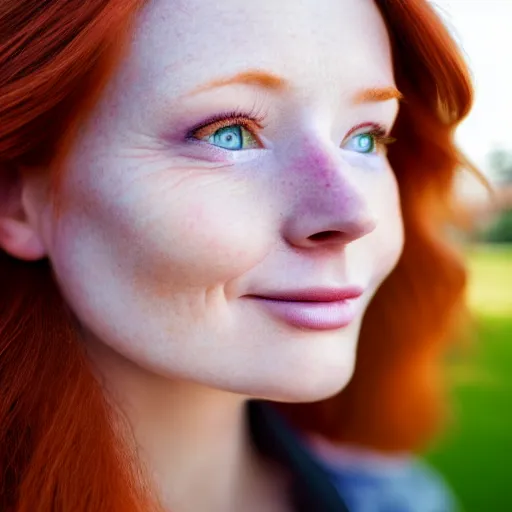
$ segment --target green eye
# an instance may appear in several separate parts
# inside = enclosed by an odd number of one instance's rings
[[[223,148],[228,149],[235,150],[239,150],[243,148],[243,138],[242,127],[239,125],[234,125],[232,126],[225,127],[216,131],[210,138],[211,143]]]
[[[232,151],[237,151],[258,148],[263,147],[254,132],[260,127],[257,126],[253,127],[241,122],[237,123],[232,120],[227,120],[211,124],[201,129],[199,134],[195,134],[197,138],[205,141],[217,147]]]
[[[360,153],[365,154],[370,154],[375,152],[377,148],[377,143],[375,134],[369,133],[363,133],[354,136],[350,138],[345,147],[346,149]]]

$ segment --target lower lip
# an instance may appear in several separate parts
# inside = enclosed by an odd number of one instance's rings
[[[290,301],[268,299],[261,297],[253,298],[257,300],[275,316],[293,326],[306,329],[319,330],[328,330],[339,329],[348,326],[355,318],[357,314],[357,307],[358,299],[348,299],[340,301],[324,302]]]

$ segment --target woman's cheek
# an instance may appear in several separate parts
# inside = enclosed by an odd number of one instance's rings
[[[404,234],[402,216],[399,195],[394,175],[390,175],[387,186],[380,196],[378,229],[376,230],[373,242],[373,246],[377,267],[377,273],[383,279],[390,273],[399,261],[403,249],[404,239]]]
[[[245,273],[258,264],[269,253],[277,228],[257,205],[251,206],[250,202],[243,197],[220,200],[204,198],[198,200],[192,196],[190,201],[181,202],[152,217],[150,221],[140,223],[126,240],[138,240],[138,250],[134,252],[133,270],[138,279],[174,286],[213,286],[224,283]]]
[[[360,183],[360,189],[366,191],[365,199],[371,211],[377,222],[375,230],[347,247],[348,259],[357,274],[371,276],[370,281],[373,287],[377,287],[389,274],[398,262],[403,246],[403,229],[399,196],[395,177],[391,169],[386,165],[377,175],[373,173],[363,177],[366,181]]]

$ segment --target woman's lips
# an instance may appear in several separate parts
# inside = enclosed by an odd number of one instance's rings
[[[251,299],[256,300],[274,316],[293,326],[305,329],[322,330],[328,330],[339,329],[347,326],[357,317],[359,300],[363,292],[361,288],[354,287],[341,289],[312,289],[261,295],[249,295]]]

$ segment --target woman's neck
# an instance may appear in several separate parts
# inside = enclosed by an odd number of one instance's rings
[[[227,512],[259,510],[287,510],[284,476],[275,466],[261,458],[252,446],[245,411],[245,400],[241,396],[182,381],[172,381],[145,370],[111,350],[103,344],[91,342],[87,344],[89,355],[105,389],[130,425],[138,448],[139,455],[165,509],[180,512]]]

